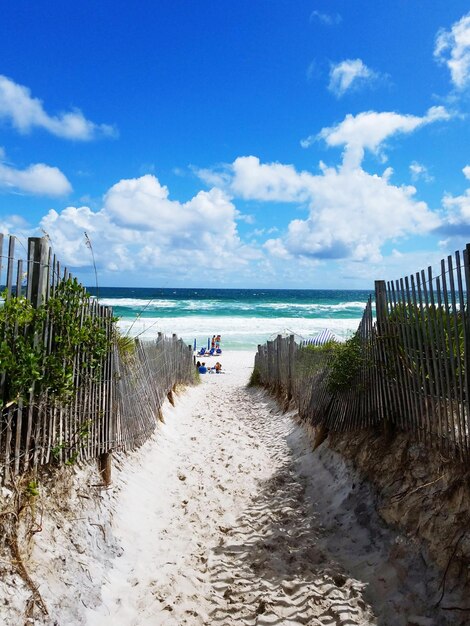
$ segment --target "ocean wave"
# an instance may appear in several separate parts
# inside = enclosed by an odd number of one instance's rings
[[[286,332],[295,334],[299,338],[306,338],[313,337],[326,327],[341,338],[350,337],[357,329],[359,322],[357,318],[293,318],[281,317],[276,318],[246,317],[194,316],[190,317],[142,318],[135,321],[128,319],[121,319],[118,324],[123,334],[129,334],[134,337],[138,335],[143,339],[155,339],[160,331],[165,335],[170,335],[174,333],[189,345],[193,345],[195,339],[198,347],[207,345],[207,340],[214,334],[222,334],[222,347],[233,349],[248,349],[255,348],[259,344],[265,343],[271,336]]]
[[[274,316],[281,311],[285,316],[290,314],[294,316],[310,314],[315,315],[321,314],[332,315],[350,312],[360,314],[365,306],[364,302],[355,301],[330,304],[324,303],[243,302],[219,300],[154,300],[148,301],[131,298],[105,298],[100,300],[100,303],[117,309],[125,309],[134,315],[144,312],[154,312],[163,309],[167,311],[173,309],[177,312],[182,314],[186,313],[193,314],[198,312],[222,314],[229,317],[231,313],[237,314],[251,312],[269,316]]]
[[[139,311],[145,308],[147,310],[154,310],[160,308],[171,308],[179,305],[179,302],[175,302],[166,300],[152,300],[148,301],[140,299],[128,298],[99,298],[99,304],[115,308],[118,307],[134,309]]]
[[[285,309],[296,309],[317,311],[321,312],[334,311],[341,311],[351,309],[357,309],[362,311],[365,308],[366,302],[358,302],[352,301],[350,302],[343,302],[335,304],[311,303],[267,303],[257,306],[268,306],[274,309],[280,310]]]

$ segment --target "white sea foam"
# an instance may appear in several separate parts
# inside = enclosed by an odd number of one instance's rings
[[[271,302],[242,302],[219,300],[194,300],[190,299],[184,300],[174,300],[156,299],[147,301],[134,298],[102,298],[99,303],[107,306],[124,308],[136,311],[155,311],[174,308],[176,310],[215,312],[229,308],[235,311],[255,311],[259,310],[266,311],[285,311],[290,312],[294,315],[298,312],[302,314],[332,314],[344,311],[362,311],[366,303],[358,301],[344,302],[335,304],[321,303]]]
[[[280,333],[289,332],[306,339],[327,328],[341,338],[346,338],[352,335],[357,329],[359,322],[357,318],[338,319],[332,318],[318,318],[314,319],[293,317],[268,318],[250,317],[206,316],[151,318],[141,318],[135,321],[124,318],[119,321],[119,326],[123,334],[138,335],[143,339],[151,339],[157,337],[159,331],[168,336],[174,333],[183,339],[187,345],[192,345],[195,338],[198,347],[207,346],[207,339],[215,334],[221,334],[223,347],[233,349],[250,349],[264,343],[270,338]]]
[[[347,310],[348,309],[354,309],[363,310],[365,307],[365,302],[360,302],[352,301],[350,302],[346,302],[335,304],[309,303],[266,303],[260,306],[268,307],[274,309],[280,310],[285,309],[299,309],[304,311],[307,310],[322,312]]]
[[[136,298],[100,298],[99,301],[101,305],[112,307],[121,307],[130,308],[138,310],[146,309],[147,310],[152,310],[160,308],[170,308],[175,306],[175,302],[170,300],[148,300],[148,301]]]

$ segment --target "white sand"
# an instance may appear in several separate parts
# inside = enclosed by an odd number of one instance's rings
[[[220,359],[228,374],[203,376],[201,384],[176,395],[176,406],[164,406],[165,424],[139,451],[125,458],[115,476],[115,493],[107,496],[114,511],[113,532],[122,549],[106,573],[101,604],[93,597],[78,622],[94,626],[152,626],[270,624],[286,625],[309,624],[336,625],[379,624],[383,626],[432,625],[426,582],[433,582],[431,570],[417,560],[414,547],[382,526],[374,511],[372,497],[366,487],[357,487],[357,478],[339,457],[325,447],[313,454],[306,433],[260,389],[246,389],[254,358],[254,353],[224,353]]]
[[[430,626],[465,623],[465,617],[452,612],[433,614],[440,579],[426,560],[426,554],[410,541],[385,528],[375,514],[373,494],[344,460],[324,444],[312,454],[309,438],[290,414],[282,414],[275,402],[260,389],[246,389],[254,358],[253,353],[224,353],[220,360],[229,373],[205,375],[199,386],[178,392],[175,407],[164,405],[165,422],[143,447],[131,455],[115,455],[113,488],[103,491],[92,466],[62,468],[63,480],[41,485],[41,497],[36,504],[36,526],[32,554],[23,556],[32,580],[36,583],[49,611],[44,617],[36,606],[32,620],[25,620],[24,611],[31,593],[8,560],[0,564],[0,623],[57,626],[109,626],[295,625]]]

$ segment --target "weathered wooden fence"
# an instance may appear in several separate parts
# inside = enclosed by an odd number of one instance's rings
[[[0,483],[33,467],[50,463],[71,463],[79,459],[97,458],[113,450],[128,450],[143,443],[154,430],[163,401],[176,383],[190,383],[193,379],[192,349],[174,336],[169,338],[159,335],[158,340],[151,342],[137,342],[121,357],[111,309],[90,298],[84,300],[72,313],[79,321],[80,329],[90,318],[103,330],[108,341],[106,353],[91,366],[88,350],[78,348],[73,355],[73,381],[75,390],[71,402],[53,400],[51,389],[42,389],[39,394],[33,384],[26,397],[11,398],[11,382],[6,375],[7,364],[3,362],[0,350]],[[27,261],[17,257],[15,248],[16,238],[11,236],[6,240],[0,233],[0,279],[5,301],[22,295],[36,308],[52,299],[65,281],[72,281],[72,287],[80,288],[78,284],[52,254],[45,239],[33,238],[28,240]],[[37,337],[48,354],[54,352],[55,332],[54,321],[47,315]],[[21,341],[22,337],[16,324],[7,328],[0,326],[0,342],[5,340],[7,330]]]
[[[110,441],[115,449],[129,449],[139,446],[152,434],[156,427],[156,418],[160,415],[162,404],[177,383],[193,383],[194,377],[193,350],[174,335],[170,338],[159,333],[157,341],[136,341],[136,353],[125,359],[115,358],[116,417],[115,424],[116,431],[114,437],[110,432]]]
[[[369,427],[378,424],[391,425],[410,432],[426,444],[436,446],[446,455],[466,460],[470,457],[469,434],[470,404],[470,312],[469,308],[470,268],[470,244],[463,253],[457,252],[441,262],[440,272],[434,276],[431,268],[395,281],[375,281],[376,320],[370,298],[355,336],[360,354],[359,364],[345,389],[332,389],[331,378],[333,360],[339,357],[334,345],[321,347],[302,347],[294,343],[294,338],[281,337],[258,348],[255,364],[263,384],[293,400],[298,407],[300,416],[314,425],[324,424],[328,430],[343,431]]]

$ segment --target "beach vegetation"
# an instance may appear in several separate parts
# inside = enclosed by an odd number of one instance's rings
[[[295,361],[295,376],[301,378],[310,377],[322,372],[329,367],[329,364],[335,353],[337,348],[340,344],[333,340],[321,345],[309,345],[303,346],[297,351]]]
[[[30,480],[27,484],[25,488],[25,495],[30,498],[36,497],[39,496],[39,486],[37,481],[35,480]]]
[[[47,302],[35,308],[25,296],[7,296],[6,292],[2,294],[4,301],[0,311],[0,370],[5,377],[4,400],[6,407],[19,403],[29,404],[31,400],[47,394],[49,400],[64,403],[70,402],[74,397],[78,376],[82,385],[88,381],[99,378],[103,361],[111,346],[111,341],[100,319],[88,313],[90,295],[76,280],[68,279],[60,282]],[[76,356],[79,350],[82,357],[79,366],[80,372],[76,371]]]
[[[254,367],[251,373],[250,378],[248,383],[248,387],[262,386],[261,385],[261,374],[259,369],[255,367]]]
[[[397,375],[396,370],[399,364],[408,372],[419,378],[426,387],[431,384],[428,373],[427,360],[434,359],[444,371],[455,372],[456,376],[455,385],[460,386],[459,375],[463,377],[465,372],[465,340],[464,317],[462,310],[447,310],[444,306],[434,305],[423,307],[410,303],[400,303],[392,309],[386,320],[385,326],[380,338],[385,344],[385,348],[390,357],[387,372],[389,377],[395,379]]]
[[[329,368],[328,381],[327,385],[330,392],[336,392],[343,391],[351,387],[365,363],[365,357],[362,345],[359,336],[355,335],[343,343],[336,344],[333,356],[329,364]]]
[[[133,358],[136,352],[136,342],[134,338],[127,335],[122,335],[116,326],[114,330],[115,334],[115,341],[119,355],[122,360],[127,363]]]

